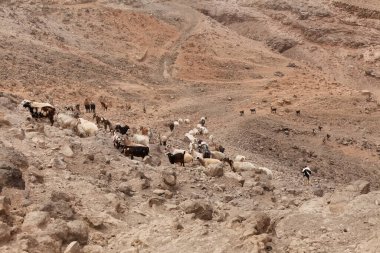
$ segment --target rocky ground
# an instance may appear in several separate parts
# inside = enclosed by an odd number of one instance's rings
[[[380,116],[380,10],[377,1],[240,0],[210,1],[136,1],[104,0],[26,1],[0,0],[0,151],[0,252],[234,252],[378,252],[380,247],[380,192],[380,131],[378,127]],[[134,127],[145,126],[154,129],[154,139],[150,147],[153,161],[131,160],[114,149],[110,134],[102,129],[95,137],[80,138],[69,129],[30,120],[28,112],[19,105],[24,98],[53,103],[61,111],[65,105],[81,104],[87,96],[97,101],[98,113],[114,122],[122,122]],[[164,149],[157,144],[158,134],[168,130],[166,122],[180,118],[190,118],[191,124],[177,127],[170,144],[186,149],[185,133],[195,126],[201,116],[208,116],[206,125],[212,135],[224,146],[229,157],[241,154],[256,165],[273,170],[273,179],[251,171],[234,172],[226,165],[222,171],[209,171],[195,162],[185,168],[169,164]],[[307,165],[311,166],[313,173],[311,185],[304,184],[300,169]],[[108,111],[101,111],[98,101],[101,97],[111,105]],[[277,108],[277,114],[270,113],[271,105]],[[249,108],[256,108],[257,114],[250,114]],[[83,113],[83,117],[92,120],[92,115]]]

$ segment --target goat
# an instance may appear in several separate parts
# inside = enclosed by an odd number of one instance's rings
[[[89,113],[91,110],[90,106],[90,102],[87,97],[84,101],[84,106],[87,113]]]
[[[205,158],[197,157],[197,159],[201,164],[204,167],[209,167],[207,166],[211,164],[222,163],[220,160],[216,159],[209,158]]]
[[[271,109],[271,113],[272,113],[276,114],[277,110],[277,108],[271,106],[270,109]]]
[[[251,114],[256,114],[256,108],[251,108],[250,110]]]
[[[102,101],[100,102],[102,107],[104,111],[107,111],[108,109],[108,105],[104,102]]]
[[[93,115],[93,119],[97,120],[96,121],[96,124],[99,125],[103,120],[103,118],[99,116],[95,113]]]
[[[90,107],[90,112],[96,113],[95,112],[96,106],[94,102],[92,101],[91,100]]]
[[[322,126],[318,126],[319,131],[320,131],[324,128]]]
[[[240,116],[243,116],[244,114],[244,110],[240,111]]]
[[[107,130],[107,126],[110,132],[112,129],[112,125],[110,121],[106,119],[103,118],[102,122],[104,126],[104,129]]]
[[[202,125],[200,126],[204,126],[206,122],[207,117],[201,117],[200,122],[198,122]]]
[[[133,160],[134,156],[138,157],[142,157],[144,160],[145,156],[148,156],[149,154],[149,147],[145,146],[125,146],[123,150],[123,153],[127,156],[131,156],[131,160]]]
[[[307,184],[309,185],[310,183],[311,169],[308,167],[306,167],[302,169],[303,176],[307,178]]]
[[[56,120],[58,124],[61,128],[69,128],[73,129],[77,125],[78,121],[77,117],[73,116],[63,113],[58,113],[56,119]]]
[[[37,119],[38,118],[47,118],[50,120],[51,124],[52,125],[53,125],[55,112],[56,111],[55,107],[50,104],[46,103],[42,103],[34,102],[27,100],[23,100],[21,104],[23,107],[28,108],[30,112],[32,117]]]
[[[300,116],[300,112],[302,112],[300,110],[296,110],[296,115],[299,116]]]
[[[127,133],[130,128],[128,125],[125,125],[123,126],[118,123],[115,126],[114,130],[116,131],[114,132],[118,132],[124,135],[124,134],[128,134]]]
[[[140,125],[140,130],[142,135],[148,135],[149,131],[149,129],[145,127],[141,126]]]
[[[170,132],[171,131],[173,131],[175,126],[174,122],[170,122],[169,125]]]
[[[186,154],[185,150],[183,153],[175,153],[177,154],[168,153],[167,155],[171,164],[178,163],[179,163],[183,166],[185,166],[185,160],[184,162],[185,152]]]
[[[80,136],[89,136],[96,135],[98,128],[95,123],[86,120],[82,118],[79,118],[77,123],[73,130]]]

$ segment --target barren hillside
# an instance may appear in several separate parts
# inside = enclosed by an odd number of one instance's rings
[[[161,0],[69,0],[31,1],[0,0],[0,202],[0,252],[65,252],[69,253],[122,252],[379,252],[380,122],[380,7],[378,1],[324,0],[211,0],[205,1]],[[25,99],[51,103],[61,114],[65,106],[81,104],[81,117],[94,122],[92,114],[86,113],[82,103],[86,97],[96,103],[97,114],[111,121],[113,125],[120,123],[138,129],[143,126],[151,129],[152,134],[149,146],[151,158],[132,160],[117,150],[112,141],[112,134],[101,126],[96,136],[82,137],[56,122],[51,127],[46,121],[35,121],[20,103]],[[203,167],[197,159],[183,167],[169,162],[166,148],[159,145],[159,139],[169,131],[168,122],[189,118],[190,124],[179,122],[168,143],[177,148],[190,149],[185,134],[195,127],[202,116],[207,117],[206,124],[209,134],[196,137],[210,143],[210,135],[225,148],[225,155],[232,159],[239,154],[254,165],[254,169],[237,171],[224,162],[222,168],[212,169]],[[300,170],[307,165],[312,169],[311,185],[306,185]],[[106,112],[100,105],[100,99],[110,106]],[[269,169],[274,177],[266,175],[261,167]]]

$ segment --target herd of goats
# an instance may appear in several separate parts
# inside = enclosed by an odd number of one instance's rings
[[[104,129],[111,132],[114,146],[124,154],[132,159],[135,157],[140,157],[144,160],[145,157],[149,157],[149,145],[154,142],[152,129],[140,126],[141,129],[131,128],[127,125],[118,124],[112,125],[110,121],[97,115],[95,103],[85,99],[84,106],[87,113],[93,113],[93,119],[96,123],[87,120],[79,117],[80,113],[80,105],[70,106],[64,108],[66,112],[60,112],[56,114],[56,108],[48,103],[44,103],[34,102],[27,100],[22,101],[21,105],[29,110],[33,118],[48,118],[52,126],[55,120],[61,128],[71,128],[78,136],[94,136],[99,129],[98,126],[103,125]],[[237,155],[233,160],[227,157],[224,152],[225,148],[221,145],[215,142],[213,135],[209,135],[209,130],[205,127],[207,117],[202,117],[197,125],[185,134],[184,139],[189,143],[188,150],[180,149],[172,147],[169,142],[176,128],[181,124],[190,125],[190,119],[179,119],[165,124],[168,128],[167,132],[158,135],[159,144],[165,147],[166,154],[171,164],[179,164],[183,166],[187,163],[192,163],[197,160],[202,166],[209,168],[213,168],[224,167],[225,163],[231,167],[232,171],[237,172],[247,170],[253,170],[259,173],[265,173],[271,180],[272,176],[272,171],[264,167],[258,167],[251,163],[245,160],[245,156]],[[104,110],[107,110],[107,106],[103,101],[101,104]],[[210,143],[200,139],[200,137],[207,137]]]

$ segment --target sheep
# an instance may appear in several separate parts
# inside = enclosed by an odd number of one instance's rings
[[[240,112],[240,116],[244,116],[244,110],[243,110],[241,111]]]
[[[133,139],[131,140],[138,144],[143,144],[141,145],[149,146],[149,137],[145,135],[135,134],[134,134],[131,139]]]
[[[74,131],[80,136],[91,136],[96,135],[96,134],[98,131],[98,127],[94,123],[89,121],[82,118],[79,118],[75,127],[74,126]]]
[[[187,163],[192,163],[193,161],[193,156],[187,152],[184,154],[184,162]]]
[[[163,135],[159,134],[160,145],[162,145],[166,146],[167,144],[167,142],[173,133],[172,131],[170,132],[164,133]]]
[[[271,106],[270,109],[271,109],[271,113],[276,114],[277,110],[277,108]]]
[[[251,108],[250,110],[251,114],[256,114],[256,108]]]
[[[114,126],[116,127],[114,128],[116,132],[118,132],[122,134],[127,134],[130,128],[128,125],[125,125],[123,126],[118,123]]]
[[[78,123],[78,119],[70,115],[63,113],[58,113],[56,119],[56,120],[58,124],[61,128],[69,128],[73,129],[77,124]]]
[[[212,164],[223,163],[220,160],[216,159],[209,158],[205,158],[197,157],[197,159],[201,164],[204,167],[208,167],[208,165]]]
[[[308,166],[302,169],[303,176],[307,178],[307,183],[309,186],[310,182],[311,170]]]
[[[188,132],[188,133],[192,135],[196,135],[199,134],[199,130],[197,128],[193,128],[193,129]]]
[[[174,154],[170,153],[167,153],[167,155],[171,164],[178,163],[179,163],[183,166],[185,166],[184,157],[186,152],[184,151],[183,153],[178,153]]]
[[[217,151],[212,151],[211,154],[211,158],[217,159],[221,161],[226,157],[224,153]]]
[[[30,112],[32,117],[35,118],[42,118],[44,117],[49,119],[51,123],[51,125],[53,125],[55,112],[56,111],[55,107],[48,103],[42,103],[34,102],[27,100],[23,100],[21,103],[22,106],[29,109]]]
[[[190,120],[188,119],[184,119],[184,123],[189,124],[190,124]]]
[[[238,155],[236,156],[234,161],[238,162],[242,162],[245,161],[246,157],[241,155]]]
[[[266,174],[269,180],[270,178],[270,181],[273,177],[273,175],[272,171],[264,167],[257,167],[253,164],[249,162],[242,162],[234,161],[230,159],[227,158],[223,160],[230,164],[232,171],[237,172],[245,171],[250,170],[254,171],[257,173],[259,173]]]

